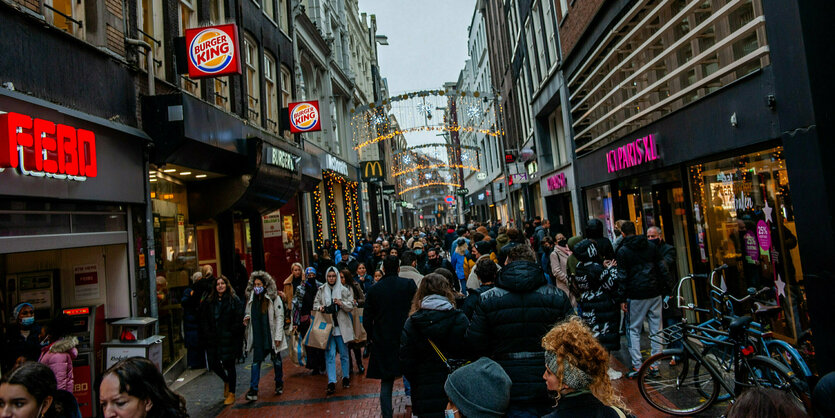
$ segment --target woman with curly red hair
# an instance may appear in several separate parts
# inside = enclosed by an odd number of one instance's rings
[[[571,317],[550,330],[542,339],[542,345],[545,350],[546,371],[543,376],[549,390],[556,399],[555,411],[545,417],[551,418],[570,417],[621,418],[626,417],[629,412],[624,401],[616,392],[607,373],[609,361],[609,355],[606,349],[599,343],[585,323],[577,317]]]

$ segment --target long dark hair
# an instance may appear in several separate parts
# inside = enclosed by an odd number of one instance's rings
[[[230,280],[223,275],[220,275],[215,282],[211,290],[211,293],[209,297],[209,301],[216,301],[221,298],[230,297],[235,297],[235,292],[231,285]],[[222,280],[226,285],[226,290],[223,295],[219,297],[216,286],[217,282]]]
[[[186,407],[186,401],[183,397],[169,389],[162,375],[153,363],[146,358],[134,357],[120,361],[105,372],[103,377],[112,374],[119,380],[120,392],[133,396],[141,400],[150,400],[153,404],[148,414],[149,417],[180,418],[189,418]]]
[[[445,297],[455,307],[455,295],[446,277],[437,273],[429,273],[421,281],[419,286],[413,298],[410,315],[416,313],[420,308],[421,302],[424,297],[432,295],[440,295]]]
[[[22,364],[5,375],[0,380],[0,384],[21,385],[34,397],[39,407],[43,404],[47,397],[54,397],[57,390],[57,382],[53,372],[49,367],[43,364],[31,361]]]

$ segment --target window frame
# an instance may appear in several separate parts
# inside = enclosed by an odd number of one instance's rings
[[[264,93],[265,117],[264,119],[267,129],[277,133],[279,130],[279,122],[278,118],[279,112],[279,106],[278,102],[279,98],[278,85],[277,77],[278,73],[276,68],[277,64],[271,53],[265,50],[263,57],[263,72],[265,81],[264,86]]]
[[[246,112],[245,118],[257,125],[261,125],[262,115],[260,106],[261,98],[260,78],[261,70],[259,47],[252,36],[245,32],[243,39],[244,80],[246,83],[245,100],[246,104],[245,108]],[[258,57],[253,60],[253,56]]]

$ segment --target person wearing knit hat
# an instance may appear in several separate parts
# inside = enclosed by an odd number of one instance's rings
[[[450,401],[446,409],[453,412],[454,416],[469,417],[501,417],[505,415],[510,401],[510,390],[512,383],[511,379],[499,364],[489,358],[483,357],[476,361],[459,368],[449,375],[443,387]]]
[[[33,305],[27,302],[23,302],[14,307],[13,314],[14,323],[9,326],[7,337],[2,351],[4,352],[2,367],[3,371],[9,371],[17,365],[21,364],[26,361],[37,361],[41,353],[40,339],[39,335],[41,330],[35,321],[35,310]]]
[[[615,392],[608,374],[609,354],[600,344],[585,323],[579,317],[571,317],[552,328],[542,339],[542,347],[546,350],[544,355],[546,370],[543,376],[549,391],[556,400],[555,410],[546,416],[547,418],[580,417],[625,418],[629,412],[623,399]]]

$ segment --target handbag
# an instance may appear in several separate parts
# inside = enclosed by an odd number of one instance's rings
[[[306,367],[307,361],[306,350],[301,338],[300,339],[298,333],[294,333],[288,336],[289,340],[289,355],[291,362],[301,367]]]
[[[311,347],[318,348],[323,350],[327,349],[327,345],[333,326],[333,318],[331,314],[327,314],[319,311],[315,311],[312,322],[304,338],[304,345]]]
[[[355,308],[352,313],[353,328],[354,332],[355,338],[353,342],[358,343],[365,342],[367,339],[367,334],[364,328],[362,323],[363,319],[363,308]]]
[[[439,349],[431,339],[427,339],[434,350],[446,366],[448,370],[448,374],[452,373],[459,368],[468,364],[472,361],[461,359],[448,359]]]

